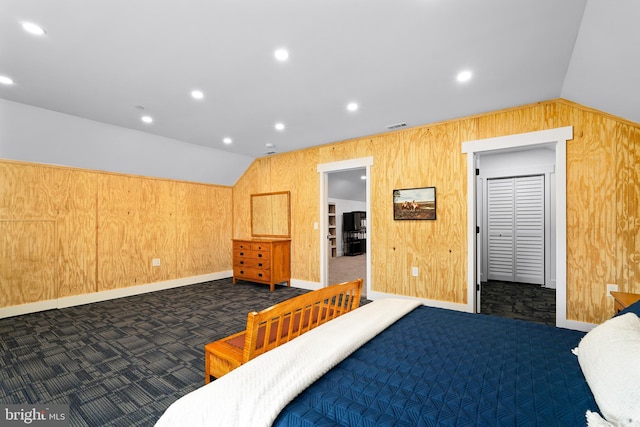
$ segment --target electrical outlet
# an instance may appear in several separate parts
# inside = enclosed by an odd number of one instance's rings
[[[412,276],[417,277],[418,275],[418,267],[413,267],[412,266],[411,271]]]
[[[155,267],[160,266],[160,260],[159,258],[155,258],[153,259],[152,260],[152,266]]]
[[[612,295],[610,293],[611,291],[618,292],[619,289],[617,284],[607,284],[607,295],[608,297],[612,297]]]

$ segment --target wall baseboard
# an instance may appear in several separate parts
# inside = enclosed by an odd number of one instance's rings
[[[291,279],[291,286],[293,287],[310,290],[316,290],[321,288],[322,287],[320,283],[318,282],[305,281],[296,279]]]
[[[230,269],[229,271],[225,271],[153,283],[112,290],[73,296],[32,303],[0,308],[0,318],[4,318],[27,314],[53,309],[59,309],[104,301],[125,297],[184,286],[231,277],[233,273]]]
[[[597,324],[596,324],[585,322],[571,320],[567,320],[566,323],[565,328],[579,331],[588,332],[597,326]]]
[[[458,311],[469,312],[469,306],[466,304],[461,304],[443,301],[426,299],[414,297],[372,291],[367,293],[367,299],[373,300],[377,299],[386,298],[396,298],[409,299],[421,301],[423,305],[432,307],[443,308]]]

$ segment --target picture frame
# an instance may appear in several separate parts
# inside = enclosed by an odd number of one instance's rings
[[[436,187],[419,187],[421,188],[393,189],[393,208],[394,220],[436,220]]]

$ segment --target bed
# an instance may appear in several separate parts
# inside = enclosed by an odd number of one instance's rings
[[[640,318],[640,303],[596,328],[585,337],[585,333],[522,321],[428,307],[409,300],[384,299],[375,301],[328,323],[254,360],[175,402],[158,421],[157,426],[182,425],[366,426],[377,425],[412,426],[559,425],[568,426],[640,425]],[[620,351],[630,356],[620,358]]]

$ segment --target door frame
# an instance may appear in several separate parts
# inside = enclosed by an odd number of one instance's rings
[[[556,235],[556,327],[567,327],[566,310],[566,141],[573,139],[573,126],[565,127],[533,132],[462,142],[462,152],[467,154],[467,176],[468,246],[467,306],[469,312],[475,312],[477,295],[476,289],[477,283],[478,256],[476,226],[477,211],[476,186],[476,153],[526,147],[530,148],[551,145],[555,150],[556,202],[555,217]]]
[[[335,172],[364,168],[366,176],[366,206],[367,228],[366,251],[366,291],[369,296],[371,287],[371,232],[374,226],[374,220],[371,216],[370,211],[371,203],[370,170],[373,163],[373,157],[358,158],[340,161],[318,164],[316,169],[320,175],[320,198],[319,202],[320,210],[320,276],[320,283],[321,287],[325,287],[329,285],[328,280],[328,239],[325,237],[328,230],[328,221],[327,217],[328,207],[328,173]]]

